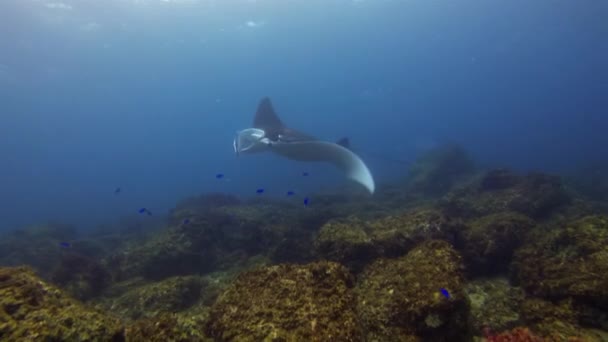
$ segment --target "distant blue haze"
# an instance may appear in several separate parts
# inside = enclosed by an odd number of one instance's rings
[[[235,157],[231,143],[235,131],[249,126],[259,98],[269,95],[287,125],[332,141],[347,136],[369,164],[379,184],[404,177],[407,166],[370,156],[374,153],[409,161],[428,148],[444,142],[460,142],[484,165],[508,166],[522,170],[568,171],[596,159],[608,158],[608,6],[607,0],[460,0],[456,1],[388,0],[292,0],[174,0],[2,0],[0,6],[0,229],[12,229],[22,225],[54,219],[89,227],[137,213],[140,207],[161,215],[187,196],[216,191],[255,196],[257,188],[265,188],[264,196],[283,196],[289,191],[304,195],[331,184],[341,185],[347,182],[331,167],[295,163],[269,155]]]

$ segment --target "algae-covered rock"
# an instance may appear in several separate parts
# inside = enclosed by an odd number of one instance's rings
[[[500,278],[476,280],[467,284],[465,290],[470,302],[470,313],[471,327],[476,335],[480,335],[484,330],[488,329],[492,331],[502,331],[514,328],[521,324],[521,318],[519,313],[520,305],[524,298],[524,293],[522,289],[517,287],[511,286],[506,279]]]
[[[205,335],[203,327],[205,326],[206,315],[200,313],[188,315],[189,314],[177,314],[165,313],[156,317],[143,319],[137,321],[127,327],[125,333],[127,341],[166,342],[166,341],[179,342],[210,342],[214,340]]]
[[[441,211],[433,208],[426,208],[415,208],[397,215],[393,215],[369,222],[368,229],[368,233],[373,242],[378,254],[385,257],[395,257],[400,256],[406,253],[421,242],[432,239],[440,239],[452,241],[457,233],[463,229],[462,224],[458,221],[453,220]]]
[[[430,208],[416,208],[399,214],[387,216],[376,220],[364,221],[354,217],[340,220],[332,220],[322,227],[315,241],[315,248],[318,255],[333,261],[337,261],[347,265],[356,270],[377,257],[397,257],[405,254],[420,242],[432,239],[441,239],[452,240],[456,233],[462,229],[461,223],[452,220],[441,212]]]
[[[368,340],[389,341],[399,341],[403,338],[421,337],[425,340],[458,340],[466,335],[468,303],[464,291],[464,279],[461,258],[448,242],[437,240],[430,240],[416,247],[405,256],[395,259],[378,259],[364,270],[356,287],[358,313]]]
[[[62,255],[60,263],[54,270],[51,275],[51,280],[79,300],[88,300],[100,294],[103,289],[109,285],[111,278],[109,271],[101,263],[94,259],[80,254],[67,252]]]
[[[50,276],[50,272],[58,265],[62,256],[65,251],[60,247],[60,243],[66,241],[71,241],[77,238],[78,234],[75,227],[66,224],[58,223],[41,224],[33,225],[4,234],[0,238],[0,265],[5,266],[15,266],[28,265],[34,268],[38,274],[42,276],[46,279]]]
[[[196,276],[179,276],[168,278],[156,283],[147,284],[130,289],[121,295],[115,298],[109,298],[102,301],[101,306],[121,317],[132,320],[142,318],[148,318],[156,316],[162,313],[174,313],[186,310],[198,302],[202,295],[202,291],[207,284],[203,277]]]
[[[584,165],[577,170],[569,177],[569,184],[579,193],[590,199],[598,201],[608,202],[608,160],[600,160],[602,161],[597,161]]]
[[[582,219],[571,222],[560,228],[549,230],[538,230],[523,247],[516,252],[513,265],[514,277],[528,292],[536,296],[547,298],[559,298],[572,297],[580,301],[589,302],[608,309],[608,217],[600,216],[589,216]]]
[[[0,268],[0,340],[5,341],[124,341],[124,332],[121,323],[116,319],[86,307],[65,295],[57,288],[41,280],[29,268],[21,267],[19,268]]]
[[[511,260],[515,249],[519,247],[524,237],[534,226],[534,222],[529,218],[521,214],[514,212],[505,212],[503,213],[491,214],[471,221],[462,229],[458,231],[457,247],[462,253],[466,263],[468,272],[474,275],[485,275],[506,272]]]
[[[107,260],[115,265],[116,278],[120,280],[141,276],[151,280],[158,280],[172,276],[208,273],[232,265],[245,262],[251,257],[260,254],[271,254],[286,237],[299,227],[294,221],[290,211],[273,203],[258,203],[221,206],[210,206],[195,210],[189,207],[173,211],[170,221],[175,223],[159,235],[143,244],[114,255]]]
[[[341,220],[333,220],[324,225],[319,232],[314,243],[316,253],[321,256],[329,260],[340,262],[356,268],[360,267],[376,256],[376,250],[371,238],[368,233],[368,228],[367,223],[351,216],[350,218]]]
[[[422,156],[410,167],[407,184],[407,191],[422,194],[420,195],[433,196],[442,195],[450,191],[454,185],[473,174],[475,167],[473,162],[464,149],[457,145],[451,144],[432,149]]]
[[[522,176],[503,169],[489,171],[468,184],[451,192],[442,199],[441,206],[451,215],[471,218],[506,211],[515,211],[534,218],[544,218],[557,208],[570,202],[571,198],[565,190],[559,177],[538,173],[532,173]]]
[[[328,262],[318,262],[302,266],[285,264],[262,268],[241,274],[237,278],[218,299],[211,309],[210,318],[206,328],[208,334],[216,340],[261,341],[361,341],[362,337],[357,322],[354,299],[351,289],[353,280],[347,270],[339,264]]]
[[[578,315],[571,300],[563,300],[555,303],[536,298],[528,298],[522,303],[521,310],[522,317],[528,326],[537,334],[545,337],[549,341],[602,341],[598,334],[592,330],[583,328],[579,323]]]

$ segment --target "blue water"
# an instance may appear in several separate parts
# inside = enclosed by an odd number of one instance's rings
[[[286,191],[309,192],[348,182],[330,167],[293,162],[270,155],[236,157],[231,149],[234,131],[249,127],[259,98],[269,96],[286,124],[330,141],[347,135],[369,165],[379,184],[404,177],[407,165],[373,156],[379,154],[407,162],[437,143],[456,142],[464,145],[481,164],[562,172],[596,159],[608,158],[608,23],[608,2],[601,0],[495,0],[428,1],[424,0],[313,0],[223,0],[138,0],[2,0],[0,8],[0,229],[11,229],[26,224],[54,219],[91,227],[136,213],[141,206],[161,215],[186,196],[212,191],[255,195],[256,188],[265,187],[265,196],[282,196]],[[227,176],[221,182],[214,177],[219,171]],[[117,185],[124,189],[119,196],[113,194]]]

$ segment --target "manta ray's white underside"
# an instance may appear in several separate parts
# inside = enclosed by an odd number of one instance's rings
[[[274,152],[290,159],[302,161],[319,162],[328,162],[334,165],[344,172],[348,178],[363,185],[369,192],[373,194],[375,190],[375,184],[371,173],[360,157],[348,149],[336,143],[316,140],[314,141],[309,141],[282,143],[274,143],[270,149]]]
[[[371,173],[361,158],[350,150],[338,144],[331,142],[316,140],[272,141],[265,136],[265,132],[260,129],[252,128],[238,132],[234,142],[234,149],[237,154],[247,153],[254,153],[266,151],[273,152],[293,160],[312,162],[327,162],[332,164],[339,168],[350,179],[363,185],[369,192],[373,194],[375,190],[375,184]]]

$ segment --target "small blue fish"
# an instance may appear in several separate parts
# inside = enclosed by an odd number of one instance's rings
[[[121,192],[121,188],[119,187],[117,187],[114,192],[115,195],[117,195]]]
[[[60,247],[65,248],[70,248],[71,246],[72,245],[68,242],[60,242],[59,245]]]
[[[302,173],[302,176],[309,176],[309,172],[306,172],[306,171]]]
[[[262,188],[260,188],[255,191],[257,192],[255,193],[260,194],[264,193],[265,190]]]
[[[305,206],[307,207],[309,203],[309,198],[307,197],[303,199],[304,206]]]
[[[293,191],[287,191],[287,196],[291,196],[295,195],[295,192]]]
[[[146,208],[142,208],[137,211],[141,214],[142,214],[146,213],[149,217],[150,216],[153,214]]]
[[[190,219],[184,219],[182,223],[184,224],[182,225],[187,225],[190,221]]]
[[[224,176],[224,174],[220,173],[219,173],[214,176],[218,179],[222,179]]]
[[[444,288],[441,288],[440,290],[441,294],[447,298],[448,299],[450,298],[450,294],[448,290]]]

